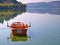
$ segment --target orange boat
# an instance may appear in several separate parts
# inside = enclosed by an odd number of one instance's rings
[[[28,25],[21,22],[15,22],[11,24],[11,25],[10,27],[7,22],[7,25],[7,26],[11,28],[13,34],[16,35],[26,35],[28,27],[31,27],[31,22],[29,26]]]

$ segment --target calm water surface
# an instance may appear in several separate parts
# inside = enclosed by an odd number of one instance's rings
[[[49,12],[51,13],[49,13],[45,11],[45,14],[43,10],[43,12],[35,10],[35,13],[34,10],[29,11],[31,10],[27,10],[27,12],[20,14],[19,14],[13,18],[9,19],[8,21],[4,19],[3,23],[0,23],[0,45],[60,45],[60,15],[53,13]],[[32,26],[28,29],[27,34],[27,36],[30,36],[32,38],[25,37],[27,38],[23,38],[27,40],[23,41],[24,40],[19,38],[21,37],[18,38],[17,36],[18,40],[14,41],[12,41],[11,34],[11,30],[8,26],[7,28],[7,22],[8,22],[10,26],[13,22],[18,22],[19,21],[25,23],[29,25],[30,21]],[[9,36],[9,40],[8,38]],[[12,34],[12,36],[13,36],[13,35]],[[15,38],[14,37],[14,39],[15,39]]]

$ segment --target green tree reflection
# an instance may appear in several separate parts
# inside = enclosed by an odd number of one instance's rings
[[[26,9],[25,8],[23,9],[16,11],[18,10],[8,10],[2,11],[4,10],[0,11],[0,23],[3,23],[5,19],[5,21],[7,21],[14,18],[15,17],[19,14],[21,15],[22,13],[26,12]]]

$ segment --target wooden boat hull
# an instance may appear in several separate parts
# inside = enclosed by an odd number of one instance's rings
[[[14,35],[26,35],[27,31],[27,29],[14,29],[13,27],[12,32]]]
[[[16,35],[26,35],[28,27],[32,27],[31,26],[31,24],[28,26],[28,25],[21,22],[15,22],[11,24],[11,25],[10,27],[7,22],[7,25],[7,26],[11,28],[13,34]]]

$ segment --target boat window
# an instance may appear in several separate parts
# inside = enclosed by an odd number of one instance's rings
[[[22,30],[18,29],[17,32],[18,33],[22,33]]]

